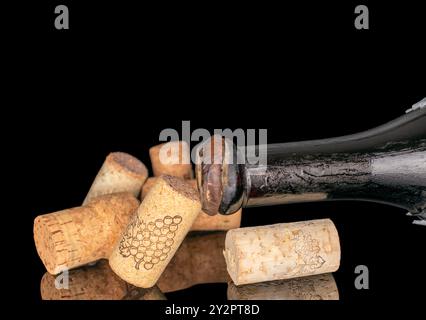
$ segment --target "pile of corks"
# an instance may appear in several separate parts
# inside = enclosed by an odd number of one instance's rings
[[[240,228],[242,211],[227,216],[218,214],[211,216],[202,211],[191,163],[184,163],[183,159],[189,159],[190,149],[185,142],[177,141],[152,147],[149,151],[152,167],[153,177],[148,177],[148,170],[143,163],[131,155],[121,152],[110,153],[106,158],[81,206],[38,216],[34,222],[34,238],[37,251],[47,271],[41,282],[41,295],[43,299],[138,299],[142,300],[165,299],[165,293],[181,290],[197,284],[210,283],[228,283],[228,298],[233,300],[248,299],[338,299],[339,295],[336,284],[331,274],[338,269],[340,262],[340,249],[338,233],[333,223],[327,219],[244,228]],[[169,156],[167,163],[160,161],[160,151]],[[59,276],[68,286],[58,286]]]

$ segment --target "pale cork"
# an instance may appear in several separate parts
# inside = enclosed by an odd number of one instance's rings
[[[179,177],[185,179],[189,179],[193,178],[193,172],[190,157],[190,146],[184,141],[173,141],[161,144],[160,144],[150,148],[149,153],[154,176],[169,175]]]
[[[100,196],[91,200],[87,205],[38,216],[34,221],[34,238],[37,251],[48,272],[56,275],[65,269],[71,269],[100,259],[109,257],[113,247],[120,238],[122,232],[131,219],[132,215],[138,207],[139,201],[130,193],[117,193],[109,195]]]
[[[231,215],[226,215],[218,214],[211,216],[201,210],[193,224],[190,231],[209,231],[224,230],[228,230],[241,227],[242,208],[237,211],[237,212]],[[142,200],[150,190],[152,186],[157,178],[155,177],[149,177],[146,181],[142,188],[141,198],[142,196]],[[197,183],[195,179],[187,180],[193,186],[194,190],[197,190]]]
[[[284,280],[280,280],[237,286],[233,283],[229,281],[228,285],[227,296],[228,300],[339,300],[339,292],[335,281],[331,273],[316,275],[305,277]]]
[[[234,229],[227,232],[224,254],[228,272],[233,281],[237,285],[293,278],[298,277],[333,272],[339,268],[340,260],[340,246],[338,233],[332,221],[328,219],[322,219],[303,222],[276,224],[265,226]]]
[[[230,279],[227,272],[225,260],[223,256],[223,252],[226,232],[215,232],[210,234],[192,234],[187,236],[168,265],[158,281],[157,285],[164,293],[182,290],[199,284],[214,283],[227,283]]]
[[[61,280],[67,275],[63,273],[57,277],[46,272],[41,281],[40,286],[41,296],[43,300],[122,300],[128,293],[128,285],[111,270],[106,260],[101,260],[96,266],[85,266],[78,269],[69,271],[68,276],[68,288],[63,288],[66,282]],[[57,289],[58,284],[60,285]]]
[[[139,197],[142,186],[149,175],[146,166],[136,158],[124,152],[113,152],[107,156],[90,189],[82,205],[87,204],[92,199],[101,195],[124,192],[131,192],[135,197]]]
[[[137,213],[112,252],[109,261],[111,267],[117,275],[127,282],[139,287],[146,288],[152,287],[157,281],[187,234],[201,208],[198,193],[194,191],[190,184],[179,178],[168,176],[162,176],[156,182],[139,207]]]

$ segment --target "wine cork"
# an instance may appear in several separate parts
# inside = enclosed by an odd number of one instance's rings
[[[339,292],[335,281],[331,273],[316,275],[305,277],[252,284],[237,286],[231,282],[228,283],[228,287],[227,294],[228,300],[339,300]]]
[[[213,283],[227,283],[230,279],[227,272],[225,260],[223,256],[223,252],[226,232],[216,232],[209,234],[192,234],[187,236],[168,265],[158,281],[157,284],[161,291],[166,293],[185,289],[198,284]]]
[[[145,288],[152,287],[157,281],[188,232],[201,208],[198,193],[186,182],[182,179],[170,176],[161,176],[138,208],[137,213],[112,252],[109,261],[112,268],[117,275],[127,282],[139,287]]]
[[[87,205],[39,216],[34,220],[34,238],[37,251],[48,272],[52,274],[58,274],[63,270],[77,267],[109,256],[115,244],[120,238],[122,232],[131,219],[131,217],[139,205],[139,201],[130,193],[117,193],[97,197],[90,201]]]
[[[91,199],[102,195],[123,192],[131,192],[135,197],[139,197],[142,186],[148,175],[148,171],[144,164],[134,157],[126,153],[120,152],[113,152],[108,155],[105,160],[92,185],[83,203],[83,205],[87,204]]]
[[[240,227],[241,221],[242,209],[239,209],[237,212],[231,215],[226,215],[218,214],[211,216],[201,210],[193,224],[190,231],[209,231],[224,230],[228,230]],[[157,178],[156,177],[148,178],[142,188],[142,200],[150,190],[152,186],[155,182]],[[187,181],[191,183],[195,191],[197,189],[197,183],[195,179],[192,179]]]
[[[152,168],[154,176],[169,175],[179,177],[185,179],[189,179],[193,178],[193,172],[190,157],[190,149],[188,144],[184,141],[173,141],[161,144],[160,144],[150,148],[149,151]]]
[[[158,178],[156,177],[149,177],[145,182],[142,187],[141,194],[141,200],[143,200],[151,189],[153,185],[154,185]]]
[[[72,270],[68,274],[64,273],[56,277],[46,272],[41,281],[40,286],[41,296],[43,300],[119,300],[126,296],[128,292],[128,286],[123,280],[116,276],[109,266],[107,260],[101,260],[97,265],[91,267],[87,266]]]
[[[302,222],[277,224],[273,225],[235,229],[228,231],[225,242],[225,249],[224,253],[228,271],[234,283],[238,285],[292,278],[332,272],[336,271],[339,267],[340,261],[340,247],[338,233],[332,221],[327,219]]]

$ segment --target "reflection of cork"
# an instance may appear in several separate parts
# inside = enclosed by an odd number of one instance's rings
[[[154,286],[186,235],[200,210],[201,206],[198,195],[190,184],[181,179],[170,176],[162,176],[157,181],[138,209],[137,213],[110,256],[109,261],[112,268],[122,279],[138,287],[146,288]]]
[[[58,276],[54,276],[46,272],[41,281],[40,286],[41,296],[43,300],[119,300],[123,299],[130,300],[161,300],[166,299],[157,286],[147,289],[137,288],[129,285],[117,276],[111,269],[106,260],[102,260],[95,266],[90,267],[86,266],[71,271],[67,274],[63,273]]]
[[[148,172],[144,164],[134,157],[128,154],[121,152],[115,152],[109,154],[105,160],[92,185],[82,205],[89,203],[88,202],[92,199],[98,196],[108,194],[122,192],[130,192],[136,197],[138,197],[142,186],[148,176]]]
[[[130,284],[128,284],[128,291],[126,295],[122,300],[167,300],[164,294],[163,293],[156,285],[150,288],[139,288],[134,286]]]
[[[87,205],[39,216],[34,220],[34,238],[37,251],[48,272],[56,275],[64,269],[71,269],[109,256],[114,245],[119,239],[122,232],[139,205],[139,201],[130,193],[117,193],[97,197],[90,201]]]
[[[227,273],[225,261],[223,256],[223,252],[225,240],[225,232],[218,232],[209,234],[192,234],[185,239],[161,276],[157,283],[158,287],[164,292],[168,292],[180,290],[199,284],[210,283],[225,283],[230,279]]]
[[[173,141],[167,143],[161,144],[150,148],[149,152],[154,176],[169,175],[179,177],[185,179],[191,179],[193,175],[192,167],[190,159],[190,149],[188,144],[184,141]]]
[[[106,299],[111,300],[115,300],[122,299],[127,293],[127,284],[113,273],[106,260],[101,260],[96,266],[90,267],[84,267],[68,272],[68,281],[64,280],[60,282],[61,278],[66,278],[66,273],[59,275],[56,281],[63,286],[67,284],[69,289],[58,287],[55,284],[56,277],[48,273],[43,276],[40,286],[41,296],[43,300],[102,300]]]
[[[291,278],[333,272],[338,269],[340,262],[340,247],[338,233],[332,221],[327,219],[288,223],[265,226],[234,229],[227,232],[224,253],[228,271],[233,281],[237,285]]]
[[[231,282],[228,283],[228,290],[227,292],[228,300],[339,300],[339,295],[336,283],[331,273],[316,275],[306,277],[283,280],[280,280],[237,286]]]
[[[218,214],[211,216],[201,210],[200,212],[191,228],[191,231],[206,231],[223,230],[227,230],[241,227],[240,226],[241,220],[242,208],[235,213],[231,215],[226,215]],[[157,178],[153,177],[147,179],[146,183],[142,186],[142,199],[144,198],[151,188],[155,182]],[[188,180],[191,184],[196,191],[197,189],[197,184],[195,179],[191,179],[193,180]]]

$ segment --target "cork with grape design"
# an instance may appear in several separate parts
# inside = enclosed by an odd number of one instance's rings
[[[189,183],[179,178],[170,176],[161,176],[156,182],[151,191],[145,198],[110,256],[110,265],[114,272],[124,280],[138,287],[147,288],[155,284],[190,229],[201,208],[198,194]]]
[[[146,223],[137,216],[129,226],[122,239],[119,246],[120,254],[124,257],[132,257],[135,261],[135,268],[139,270],[141,265],[147,270],[149,270],[160,261],[164,261],[168,255],[174,242],[175,233],[178,229],[179,224],[182,222],[182,217],[178,215],[172,216],[166,216],[162,219],[157,219],[153,222]]]

